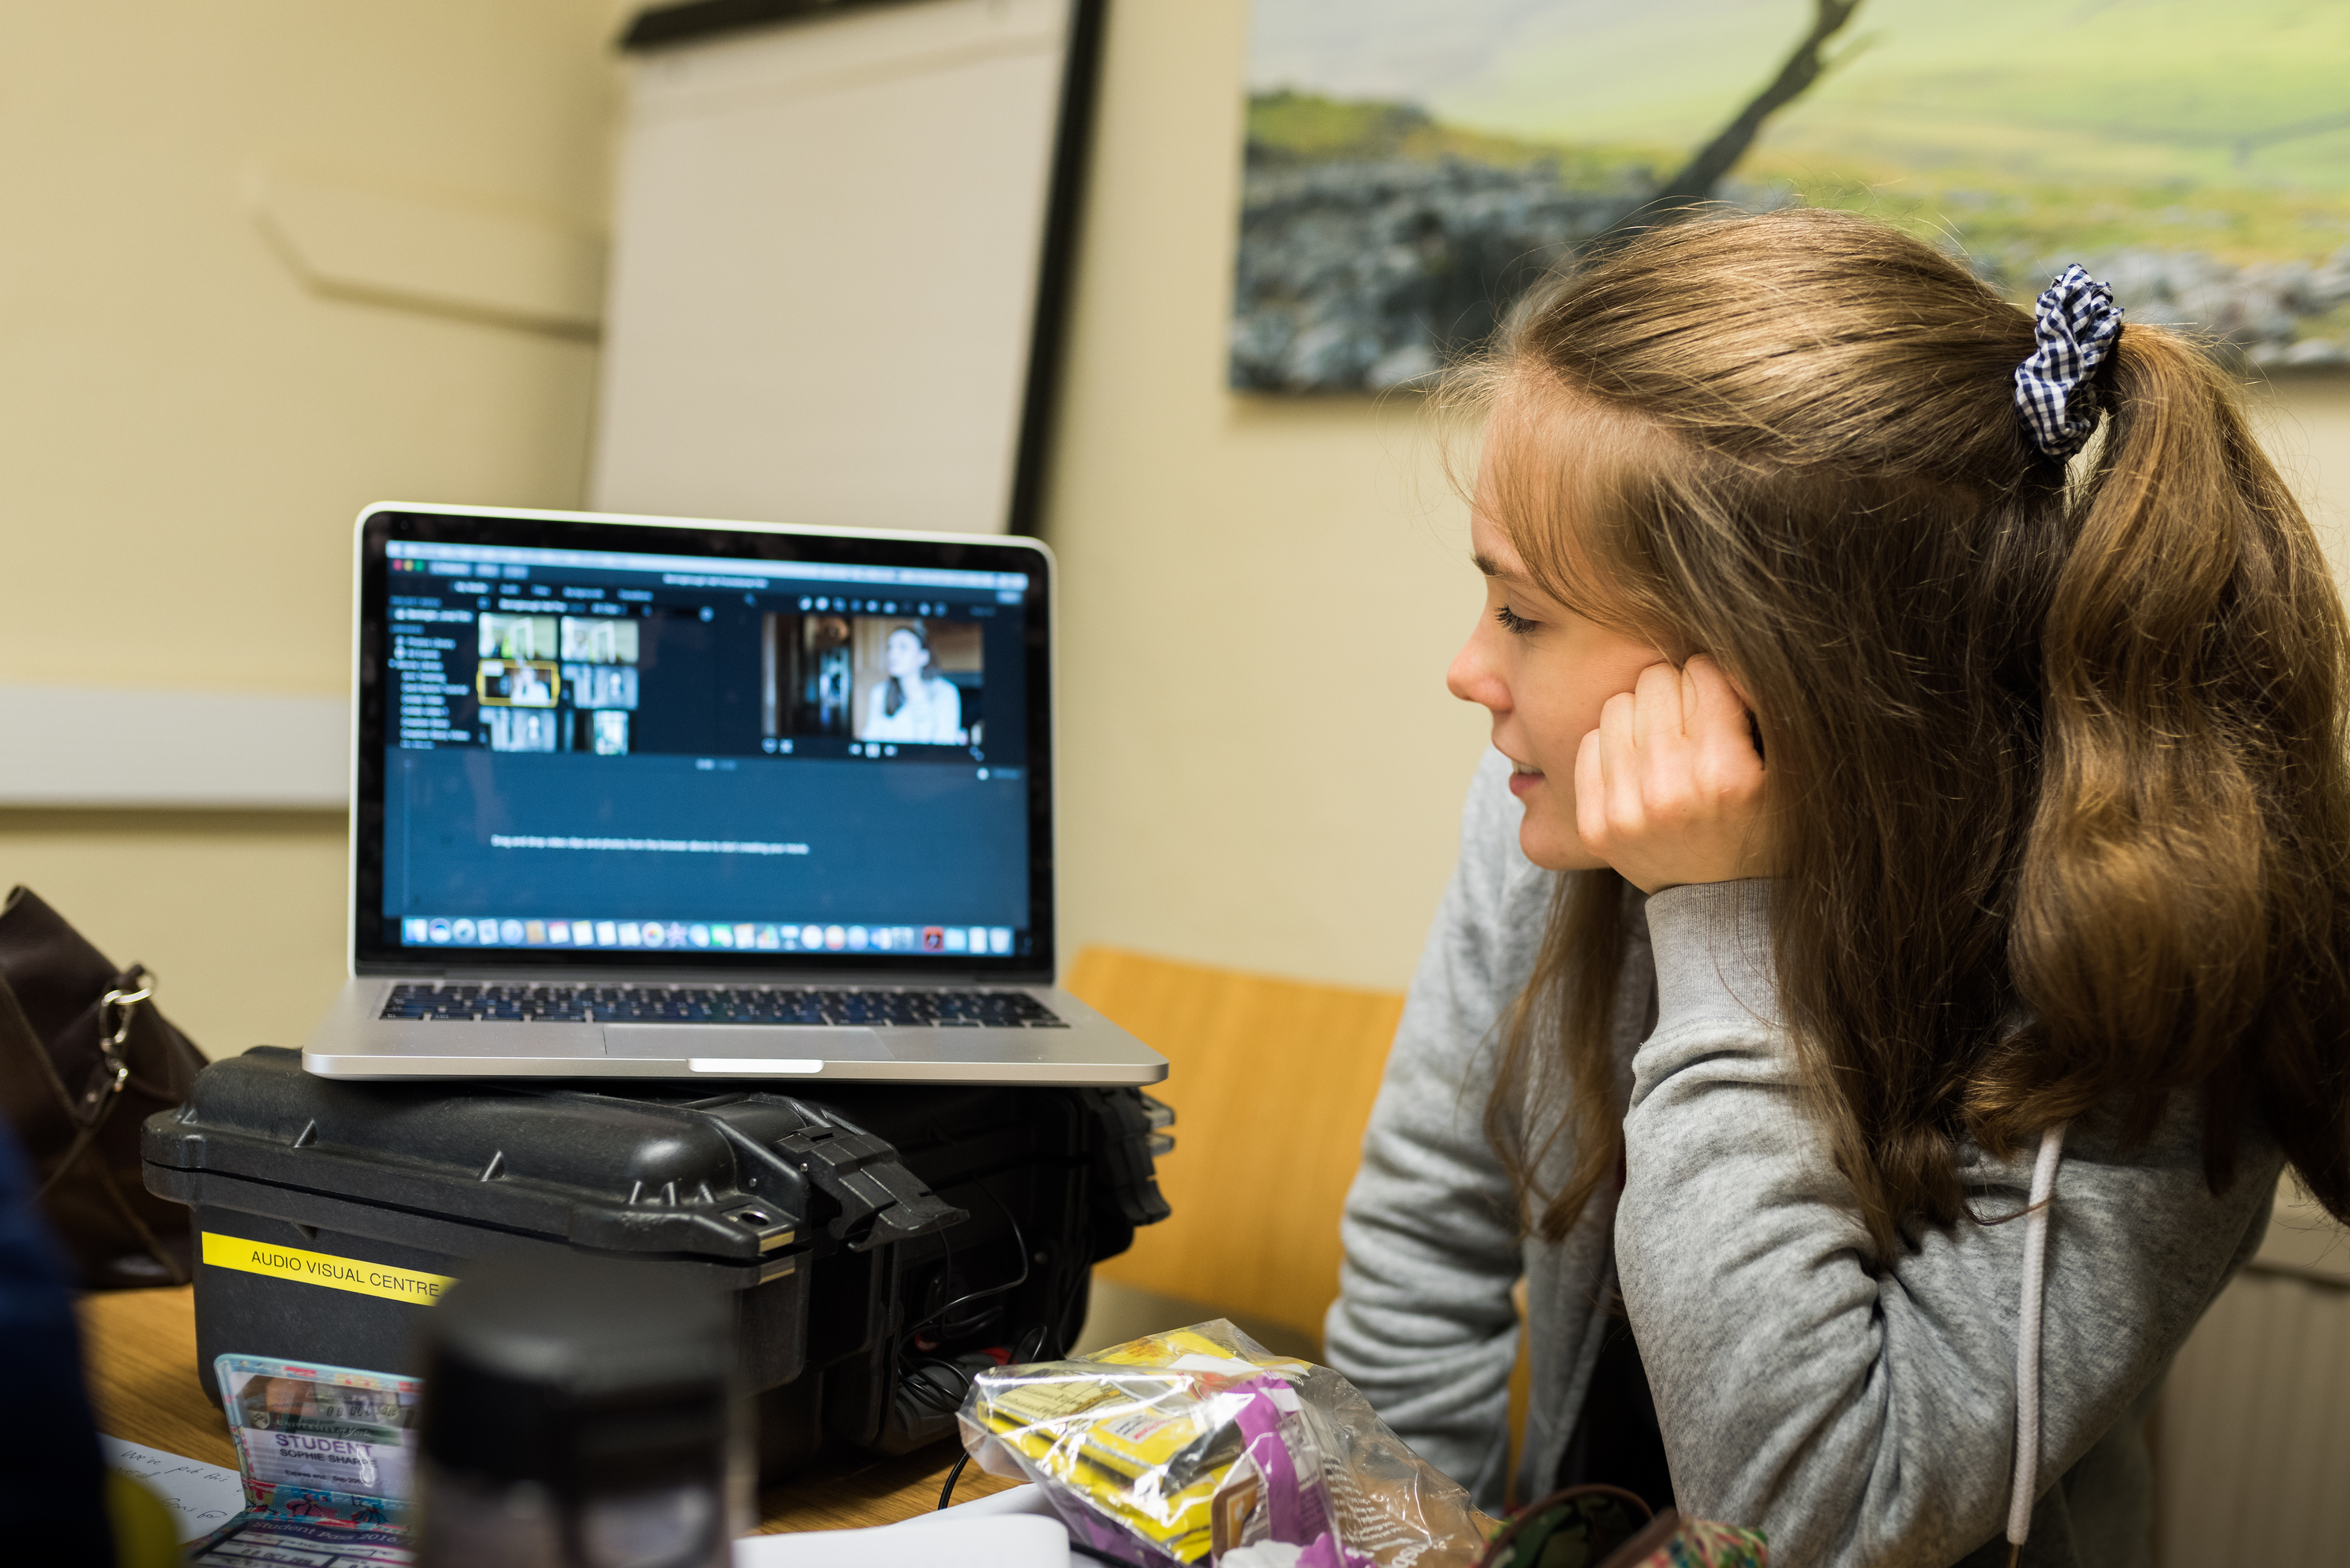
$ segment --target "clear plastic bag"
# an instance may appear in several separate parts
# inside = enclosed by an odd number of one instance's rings
[[[1085,1359],[1010,1366],[980,1373],[958,1414],[965,1448],[988,1474],[1037,1482],[1076,1541],[1140,1568],[1230,1561],[1238,1568],[1472,1568],[1491,1522],[1474,1510],[1465,1490],[1414,1456],[1346,1378],[1326,1367],[1273,1355],[1225,1321],[1219,1320],[1131,1342]]]

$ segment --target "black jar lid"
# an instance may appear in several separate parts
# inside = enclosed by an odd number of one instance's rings
[[[442,1469],[502,1485],[533,1481],[566,1497],[633,1490],[724,1474],[733,1413],[729,1400],[735,1366],[731,1315],[719,1292],[677,1265],[557,1255],[550,1259],[485,1259],[473,1262],[428,1316],[421,1442],[422,1453]]]

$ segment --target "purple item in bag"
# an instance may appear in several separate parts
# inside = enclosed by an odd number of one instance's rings
[[[1238,1385],[1234,1391],[1251,1394],[1232,1420],[1243,1438],[1243,1449],[1218,1490],[1214,1515],[1217,1552],[1268,1543],[1304,1549],[1294,1558],[1293,1568],[1375,1568],[1375,1559],[1346,1550],[1333,1531],[1320,1452],[1295,1387],[1285,1379],[1268,1376]]]

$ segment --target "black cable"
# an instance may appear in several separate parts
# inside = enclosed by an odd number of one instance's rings
[[[1069,1285],[1056,1308],[1051,1327],[1057,1343],[1056,1358],[1067,1358],[1082,1348],[1072,1342],[1084,1326],[1084,1318],[1072,1324],[1069,1320],[1081,1294],[1087,1294],[1089,1307],[1090,1262],[1072,1272]]]
[[[952,1492],[958,1480],[969,1462],[970,1455],[967,1451],[958,1458],[945,1477],[937,1505],[937,1511],[943,1511],[949,1507]]]
[[[899,1394],[928,1416],[951,1416],[956,1414],[970,1389],[973,1376],[954,1361],[931,1360],[917,1364],[901,1376]]]
[[[950,1313],[972,1302],[1002,1294],[1025,1284],[1030,1277],[1030,1257],[1024,1233],[1012,1211],[982,1184],[978,1189],[994,1203],[1005,1219],[1020,1252],[1020,1273],[1008,1282],[965,1293],[909,1325],[902,1333],[908,1341],[922,1328],[942,1319]]]
[[[902,1331],[897,1393],[898,1411],[910,1418],[953,1417],[968,1396],[977,1373],[996,1363],[983,1352],[957,1357],[931,1356],[910,1361],[917,1336],[927,1325],[941,1324],[941,1339],[960,1338],[952,1324],[941,1321],[972,1303],[1015,1290],[1026,1282],[1031,1272],[1025,1236],[1009,1208],[982,1183],[977,1185],[1004,1217],[1021,1257],[1019,1275],[1005,1283],[966,1293],[918,1320]],[[951,1277],[952,1252],[950,1245],[947,1267]]]

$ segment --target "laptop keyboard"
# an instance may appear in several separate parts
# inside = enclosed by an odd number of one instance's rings
[[[379,1017],[385,1020],[429,1020],[922,1027],[1063,1028],[1069,1026],[1031,995],[1020,991],[883,990],[731,986],[401,983],[393,987]]]

